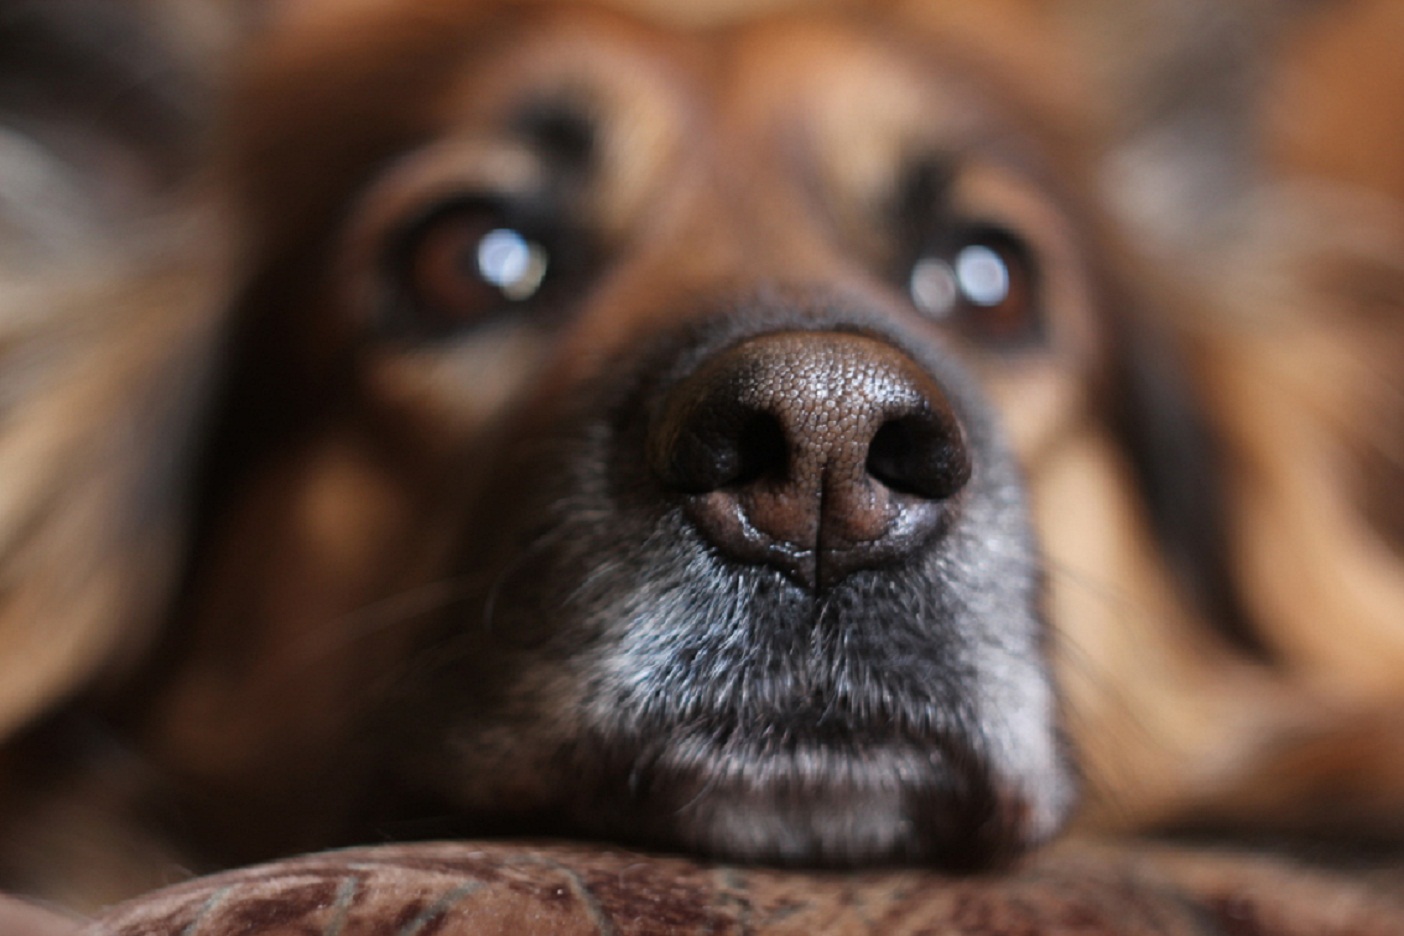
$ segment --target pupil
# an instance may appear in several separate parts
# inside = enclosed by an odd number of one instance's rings
[[[1007,265],[997,252],[989,247],[977,244],[964,247],[957,256],[955,264],[955,274],[962,293],[968,301],[975,305],[986,307],[998,306],[1008,298],[1010,291],[1010,275]]]

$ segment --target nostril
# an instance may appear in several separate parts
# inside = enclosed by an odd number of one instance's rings
[[[891,418],[881,425],[871,440],[865,465],[868,474],[893,491],[932,500],[946,499],[958,492],[969,479],[971,468],[967,452],[958,428],[929,412]]]
[[[725,483],[729,486],[744,486],[768,477],[783,479],[789,471],[790,454],[784,427],[775,415],[758,411],[745,420],[736,438],[735,470],[733,476]]]
[[[687,408],[686,418],[680,419],[654,456],[659,476],[672,489],[685,494],[700,494],[746,486],[767,477],[783,478],[789,467],[789,447],[781,421],[773,414],[742,407],[716,405]]]

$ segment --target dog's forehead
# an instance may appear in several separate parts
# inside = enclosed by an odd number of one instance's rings
[[[780,182],[807,167],[829,192],[855,204],[883,195],[907,149],[978,153],[991,142],[1025,144],[1033,135],[1003,132],[1009,121],[981,93],[980,65],[938,29],[914,28],[872,10],[793,11],[713,28],[673,29],[611,9],[540,3],[483,4],[458,0],[360,0],[348,5],[311,3],[307,11],[282,23],[255,52],[234,101],[228,159],[253,226],[292,244],[322,237],[346,200],[397,158],[445,136],[519,133],[521,115],[545,104],[566,104],[587,119],[608,178],[594,180],[617,218],[634,217],[659,190],[677,187],[681,167],[738,166]]]
[[[434,117],[439,135],[511,136],[544,115],[574,124],[592,145],[589,182],[594,222],[600,230],[622,230],[655,213],[659,201],[686,197],[691,185],[702,195],[693,207],[729,202],[740,226],[752,228],[736,205],[760,206],[759,216],[786,215],[817,194],[836,217],[852,212],[855,229],[874,208],[889,203],[912,162],[937,156],[987,158],[1010,160],[1009,144],[1027,142],[981,94],[969,60],[931,36],[905,33],[877,14],[838,10],[778,14],[710,30],[677,31],[601,8],[535,6],[512,10],[493,35],[460,60],[437,103]],[[787,190],[799,200],[783,206]]]
[[[703,137],[735,146],[759,135],[770,152],[776,133],[787,133],[822,153],[842,153],[855,166],[891,163],[892,150],[914,143],[957,150],[981,136],[993,114],[989,105],[971,106],[977,93],[951,60],[959,57],[930,37],[914,43],[877,15],[838,11],[781,14],[710,31],[679,31],[596,8],[532,7],[475,56],[465,56],[441,114],[448,120],[502,122],[545,99],[572,102],[642,151],[662,137],[686,138],[695,152]]]
[[[726,64],[730,81],[725,107],[762,124],[789,116],[823,128],[828,133],[864,131],[869,135],[884,127],[925,128],[953,144],[966,140],[988,113],[988,102],[979,108],[972,106],[976,93],[954,64],[959,55],[933,36],[901,37],[894,24],[880,17],[834,11],[824,15],[780,15],[718,34],[718,58]]]

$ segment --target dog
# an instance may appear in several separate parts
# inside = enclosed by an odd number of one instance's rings
[[[46,863],[73,881],[111,878],[134,851],[158,866],[216,867],[375,837],[544,833],[615,841],[736,861],[844,867],[910,861],[963,870],[997,866],[1058,834],[1075,810],[1085,828],[1157,828],[1184,823],[1364,827],[1398,815],[1401,773],[1399,563],[1384,555],[1399,465],[1366,422],[1345,454],[1310,433],[1370,402],[1398,406],[1373,378],[1395,358],[1399,328],[1377,316],[1329,320],[1298,291],[1290,341],[1254,325],[1248,265],[1191,290],[1130,248],[1096,183],[1111,146],[1055,100],[1064,90],[1036,12],[944,13],[918,5],[788,11],[697,32],[594,6],[421,0],[296,8],[242,59],[211,148],[216,162],[118,291],[72,289],[38,331],[67,339],[21,398],[4,449],[17,473],[6,525],[9,768],[6,873],[23,888]],[[76,827],[109,845],[88,873],[50,830]],[[100,296],[117,310],[74,332],[83,315]],[[1244,241],[1265,266],[1291,250]]]

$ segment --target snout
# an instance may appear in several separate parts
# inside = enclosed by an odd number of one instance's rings
[[[774,566],[808,589],[827,589],[858,569],[879,567],[902,560],[935,536],[971,474],[970,457],[960,424],[940,385],[914,361],[890,344],[860,334],[821,332],[780,332],[753,338],[714,356],[670,390],[648,437],[649,465],[665,487],[687,497],[687,515],[706,539],[732,560]]]
[[[445,777],[459,810],[500,820],[507,802],[527,816],[551,815],[573,831],[742,860],[828,865],[915,859],[959,868],[988,865],[1042,840],[1057,828],[1070,803],[1071,781],[1054,726],[1055,702],[1044,659],[1038,563],[1018,471],[978,379],[938,334],[913,327],[897,313],[821,296],[811,301],[715,299],[687,322],[635,337],[563,381],[545,380],[540,422],[510,442],[485,501],[509,520],[507,540],[475,540],[469,569],[484,586],[434,680],[430,705],[463,713]]]

